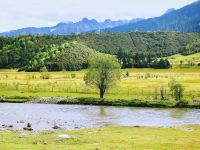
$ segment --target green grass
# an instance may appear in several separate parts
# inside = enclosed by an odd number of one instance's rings
[[[31,150],[113,150],[111,149],[120,150],[133,150],[131,149],[144,150],[146,149],[151,150],[181,150],[185,149],[196,150],[200,149],[200,137],[199,139],[200,131],[200,126],[188,126],[186,127],[169,128],[153,127],[108,127],[100,129],[88,129],[72,131],[59,131],[53,132],[49,131],[35,132],[37,131],[29,132],[14,132],[0,131],[0,149],[5,150],[10,150],[17,149],[24,150],[22,149]],[[57,136],[61,134],[67,134],[75,138],[62,140]],[[27,134],[29,137],[22,138],[18,138],[22,134]]]
[[[29,99],[33,97],[62,97],[71,96],[79,98],[82,97],[95,98],[99,97],[98,90],[86,86],[83,80],[84,75],[85,71],[69,72],[58,72],[40,73],[36,73],[16,72],[12,70],[3,70],[0,74],[0,96],[4,96],[8,99]],[[200,100],[200,68],[175,68],[171,69],[164,70],[158,69],[128,69],[122,70],[123,74],[121,80],[105,94],[105,99],[124,99],[129,100],[133,99],[150,100],[155,100],[156,94],[159,100],[159,92],[161,87],[166,88],[167,96],[170,100],[170,94],[168,84],[171,78],[175,78],[179,83],[183,84],[184,88],[185,88],[184,99],[189,100]],[[131,76],[125,77],[127,70]],[[44,75],[48,77],[48,79],[43,79]]]
[[[200,62],[200,53],[195,53],[195,54],[184,56],[180,54],[178,54],[168,57],[167,58],[174,67],[181,67],[183,68],[186,67],[184,68],[189,67],[197,67],[197,66]]]

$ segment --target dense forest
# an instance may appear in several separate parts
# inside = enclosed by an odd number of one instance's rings
[[[200,42],[199,43],[200,33],[190,33],[168,32],[133,32],[131,33],[108,33],[96,34],[94,33],[78,35],[61,36],[51,35],[53,36],[43,35],[38,35],[34,36],[28,35],[24,35],[13,37],[0,37],[0,68],[20,68],[19,71],[39,71],[46,70],[50,71],[73,70],[78,70],[87,68],[89,59],[94,56],[96,52],[98,52],[116,55],[121,63],[123,68],[149,68],[147,67],[156,68],[169,68],[170,66],[169,62],[160,58],[173,55],[174,54],[181,53],[185,55],[199,52]]]
[[[45,67],[50,71],[73,70],[79,70],[87,67],[88,62],[90,58],[95,54],[95,51],[80,43],[73,41],[67,40],[67,38],[63,36],[35,36],[23,35],[25,36],[11,37],[0,37],[0,67],[3,68],[19,68],[20,71],[26,70],[24,71],[38,71]]]
[[[127,54],[132,53],[143,53],[144,55],[148,55],[150,54],[159,57],[169,56],[181,52],[183,48],[184,47],[200,38],[200,34],[198,33],[191,33],[171,32],[133,32],[129,33],[109,33],[95,34],[91,34],[75,36],[71,35],[71,39],[73,36],[74,40],[80,41],[86,44],[87,46],[100,52],[111,54],[117,54],[120,50],[124,50],[122,51]]]

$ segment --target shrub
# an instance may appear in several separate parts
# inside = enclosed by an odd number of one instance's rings
[[[50,74],[42,74],[41,77],[43,79],[50,79]]]
[[[71,76],[71,78],[76,78],[76,74],[74,73],[72,73]]]
[[[184,88],[182,84],[178,84],[173,78],[168,84],[170,88],[171,93],[172,91],[172,96],[174,97],[176,101],[180,101],[182,99],[184,91]]]
[[[187,106],[189,102],[185,100],[179,100],[176,104],[177,107],[182,107]]]
[[[4,102],[5,101],[5,97],[4,96],[0,96],[0,102]]]
[[[160,96],[161,100],[165,100],[164,88],[162,86],[160,89]]]
[[[180,101],[182,99],[184,90],[183,86],[180,84],[175,84],[173,88],[175,100],[178,101]]]
[[[126,77],[130,77],[130,75],[128,71],[126,71]]]
[[[40,71],[41,72],[48,72],[48,70],[45,66],[41,68]]]

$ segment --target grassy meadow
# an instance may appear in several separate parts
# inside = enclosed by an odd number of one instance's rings
[[[45,73],[31,72],[32,73],[24,72],[18,72],[15,70],[0,70],[0,96],[6,97],[8,99],[15,99],[19,100],[32,98],[35,97],[64,97],[69,96],[76,97],[80,97],[99,98],[99,91],[90,87],[86,86],[83,79],[85,72],[85,70],[73,72],[49,72]],[[161,69],[126,69],[122,70],[122,75],[121,80],[116,83],[116,85],[109,89],[109,90],[105,95],[105,99],[125,99],[127,100],[132,99],[151,100],[160,99],[160,89],[163,88],[167,99],[171,100],[170,90],[169,92],[168,82],[173,78],[184,86],[185,90],[184,95],[184,100],[200,100],[200,67],[196,68],[185,68]]]
[[[196,150],[200,149],[200,145],[199,144],[200,140],[199,136],[200,132],[200,126],[195,126],[175,127],[171,128],[151,127],[108,127],[100,129],[89,129],[69,131],[46,131],[38,132],[40,131],[26,132],[18,132],[0,131],[0,149],[9,150],[17,149],[36,150],[62,150],[66,149],[75,150],[89,150],[94,149],[98,150],[113,149],[118,150],[133,149],[142,150],[146,149],[151,150],[159,149],[172,150],[180,150],[185,149]],[[72,136],[72,138],[68,139],[60,139],[58,135],[65,134]]]
[[[185,68],[189,68],[197,66],[200,62],[200,53],[195,53],[195,54],[184,56],[180,54],[173,55],[169,57],[167,57],[167,58],[173,66],[174,67]]]

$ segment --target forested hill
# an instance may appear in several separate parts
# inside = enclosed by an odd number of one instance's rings
[[[159,17],[147,19],[144,20],[136,23],[131,23],[117,27],[114,27],[114,28],[108,31],[113,32],[121,32],[140,31],[172,31],[191,32],[200,32],[200,0],[189,5],[177,10],[174,10]]]
[[[132,32],[130,33],[109,33],[95,34],[91,34],[75,36],[67,36],[70,38],[74,40],[80,41],[89,47],[96,50],[97,51],[110,54],[114,54],[116,55],[121,51],[126,54],[142,53],[145,54],[155,55],[158,57],[169,56],[181,52],[179,51],[184,51],[183,48],[184,47],[188,44],[193,42],[200,38],[200,33],[191,33],[169,32]]]
[[[87,68],[89,59],[99,52],[117,55],[118,59],[125,64],[130,64],[135,58],[139,62],[128,66],[131,67],[141,66],[141,61],[146,64],[147,58],[150,64],[153,58],[154,59],[179,53],[189,54],[200,51],[195,47],[195,43],[198,43],[198,39],[200,39],[200,33],[187,33],[165,32],[151,32],[147,33],[139,32],[134,32],[132,33],[113,33],[91,34],[80,35],[58,36],[53,35],[51,36],[36,36],[26,35],[14,37],[0,37],[0,68],[20,68],[20,70],[31,71],[41,71],[46,70],[50,71],[73,70],[78,70],[82,69]],[[148,65],[143,65],[143,67],[148,67]],[[140,64],[139,66],[135,64]],[[196,44],[197,46],[200,44]]]
[[[88,47],[80,43],[73,41],[67,40],[67,37],[60,36],[20,36],[18,37],[9,37],[11,38],[3,37],[0,38],[0,68],[20,68],[19,70],[24,71],[22,70],[29,71],[40,71],[42,69],[48,69],[48,71],[76,70],[79,70],[87,67],[89,59],[94,56],[96,52]]]

